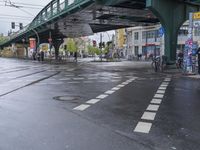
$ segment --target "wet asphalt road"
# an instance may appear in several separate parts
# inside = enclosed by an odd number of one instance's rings
[[[0,58],[0,150],[200,150],[200,80],[181,76],[180,74],[156,74],[151,71],[148,63],[142,62],[94,63],[82,62],[77,64],[71,63],[63,65],[49,64],[21,60]]]

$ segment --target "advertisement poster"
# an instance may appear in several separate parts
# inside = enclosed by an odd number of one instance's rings
[[[36,50],[36,39],[35,38],[31,38],[29,39],[30,45],[30,49],[34,51]]]

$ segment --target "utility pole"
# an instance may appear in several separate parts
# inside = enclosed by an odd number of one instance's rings
[[[101,61],[102,63],[102,33],[100,33],[100,44],[101,42],[100,46],[100,50],[101,54],[100,53]]]

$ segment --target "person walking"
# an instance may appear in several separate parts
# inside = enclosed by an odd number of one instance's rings
[[[200,46],[197,51],[198,61],[198,72],[200,75]]]
[[[77,51],[75,52],[74,53],[74,61],[77,62],[77,59],[78,55]]]
[[[43,51],[39,52],[41,53],[41,61],[44,61],[44,52]]]

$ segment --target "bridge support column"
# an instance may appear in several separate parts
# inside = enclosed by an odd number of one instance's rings
[[[146,0],[146,4],[149,9],[158,17],[161,23],[165,30],[165,54],[168,58],[168,62],[174,62],[176,58],[176,52],[177,44],[178,32],[183,23],[186,21],[189,15],[188,13],[192,11],[195,11],[195,7],[191,6],[188,6],[187,4],[173,0]]]
[[[62,39],[55,39],[57,40],[53,40],[53,45],[55,49],[55,59],[58,60],[59,52],[60,45],[65,41]]]

